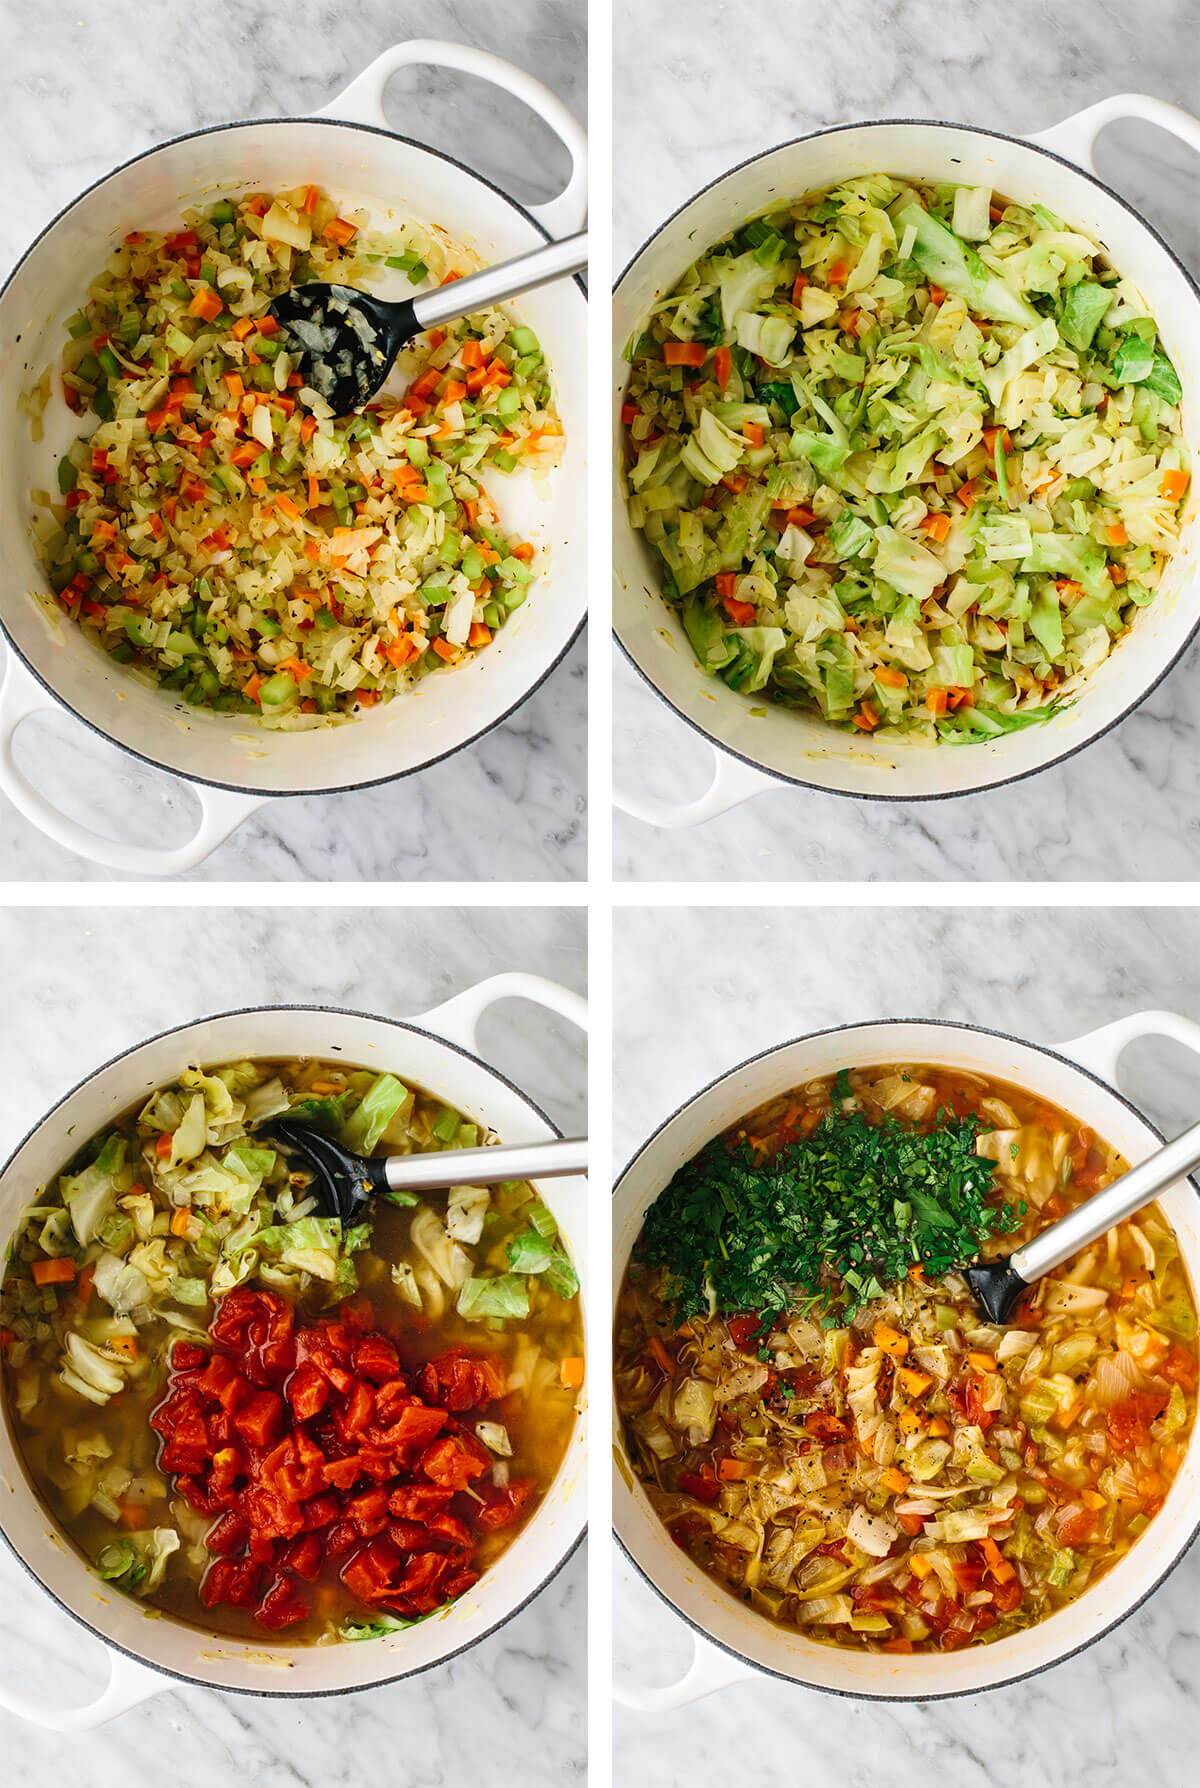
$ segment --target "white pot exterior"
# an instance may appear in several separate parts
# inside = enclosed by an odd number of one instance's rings
[[[322,1647],[297,1647],[214,1638],[171,1618],[149,1615],[144,1605],[106,1588],[57,1532],[28,1482],[6,1420],[0,1423],[0,1531],[26,1568],[57,1602],[104,1641],[154,1669],[215,1688],[288,1696],[340,1693],[400,1679],[439,1664],[487,1636],[523,1606],[564,1563],[585,1525],[585,1420],[577,1419],[566,1456],[543,1502],[506,1552],[460,1601],[406,1631],[374,1641]],[[328,1009],[277,1007],[224,1014],[159,1035],[118,1058],[77,1086],[27,1137],[0,1174],[0,1235],[9,1238],[34,1189],[58,1173],[84,1140],[188,1066],[248,1058],[328,1057],[410,1079],[498,1134],[505,1141],[535,1141],[558,1133],[526,1097],[468,1051],[412,1024]],[[586,1182],[574,1178],[540,1181],[537,1189],[559,1222],[581,1277],[586,1284]]]
[[[426,677],[416,689],[348,724],[289,736],[196,709],[140,684],[65,618],[52,617],[30,594],[47,586],[30,531],[32,489],[56,490],[56,464],[78,430],[57,389],[47,412],[46,438],[36,446],[16,407],[18,395],[61,359],[67,318],[77,311],[87,282],[128,230],[177,224],[181,210],[225,192],[314,183],[330,189],[344,209],[367,208],[376,224],[413,217],[440,228],[490,263],[539,247],[548,235],[518,204],[448,158],[377,128],[320,118],[235,124],[177,139],[116,170],[73,202],[28,251],[0,297],[0,517],[5,562],[0,580],[0,622],[9,642],[41,684],[87,724],[150,763],[197,781],[265,796],[325,792],[387,780],[425,767],[477,738],[511,712],[551,670],[575,637],[586,613],[585,299],[575,280],[559,281],[519,300],[521,317],[538,333],[552,370],[567,443],[562,463],[545,475],[490,479],[506,527],[534,542],[546,555],[538,580],[488,650],[450,674]]]
[[[1133,1549],[1078,1601],[1034,1627],[984,1646],[931,1655],[870,1654],[822,1644],[757,1615],[704,1574],[670,1538],[633,1472],[617,1425],[614,1430],[613,1522],[621,1544],[656,1589],[699,1633],[747,1664],[811,1687],[862,1698],[925,1700],[999,1686],[1057,1663],[1103,1634],[1147,1597],[1182,1554],[1200,1527],[1200,1432],[1193,1428],[1188,1450],[1161,1511]],[[1005,1080],[1029,1088],[1079,1119],[1136,1164],[1161,1144],[1159,1135],[1111,1086],[1060,1054],[991,1032],[954,1024],[899,1021],[855,1025],[785,1043],[724,1074],[669,1119],[644,1146],[623,1174],[615,1192],[613,1283],[618,1292],[647,1209],[679,1168],[728,1125],[765,1102],[815,1077],[902,1061],[940,1065]],[[1185,1180],[1160,1201],[1177,1235],[1193,1286],[1200,1285],[1200,1199]],[[726,1669],[703,1666],[673,1691],[630,1692],[624,1698],[645,1707],[672,1706],[738,1678],[731,1659]]]
[[[1072,708],[1044,724],[979,746],[923,748],[842,733],[819,720],[748,697],[701,673],[676,611],[659,596],[661,572],[642,536],[631,527],[623,497],[614,497],[614,624],[618,639],[637,668],[675,711],[718,746],[774,777],[859,798],[902,800],[966,794],[1022,777],[1074,753],[1123,718],[1172,667],[1199,624],[1197,499],[1192,491],[1180,542],[1158,598],[1087,685]],[[893,121],[839,127],[775,148],[723,176],[677,212],[641,249],[616,287],[614,306],[614,436],[620,442],[619,410],[630,371],[622,350],[658,296],[670,289],[698,255],[759,212],[866,172],[895,173],[915,180],[985,184],[1018,201],[1040,203],[1101,242],[1114,265],[1141,287],[1183,384],[1183,425],[1193,461],[1200,446],[1200,306],[1192,279],[1150,227],[1092,176],[1034,143],[963,126],[919,121]],[[1107,103],[1115,112],[1138,112],[1200,143],[1200,127],[1171,108],[1134,97]],[[695,823],[731,802],[670,815],[633,796],[620,804],[661,824]],[[1066,147],[1084,156],[1103,119]],[[750,784],[737,800],[767,784]]]

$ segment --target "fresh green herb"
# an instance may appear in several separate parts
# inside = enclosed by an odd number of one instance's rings
[[[647,1214],[640,1250],[647,1265],[667,1269],[668,1293],[684,1317],[710,1312],[781,1312],[805,1297],[843,1323],[919,1263],[934,1277],[974,1257],[982,1238],[1015,1229],[1022,1211],[992,1200],[995,1163],[974,1153],[979,1124],[974,1118],[953,1119],[924,1134],[889,1117],[872,1124],[860,1113],[827,1113],[810,1137],[781,1147],[770,1159],[760,1160],[749,1143],[732,1148],[718,1138],[678,1172]],[[850,1096],[849,1077],[838,1076],[834,1099]]]

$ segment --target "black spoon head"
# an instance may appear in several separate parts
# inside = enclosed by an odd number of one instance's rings
[[[278,321],[295,364],[306,384],[329,403],[335,415],[342,416],[361,408],[384,384],[397,354],[407,338],[400,305],[391,305],[355,288],[319,282],[294,287],[273,300],[269,309]]]
[[[301,1157],[314,1174],[314,1191],[324,1215],[339,1217],[344,1223],[356,1220],[374,1195],[386,1187],[382,1163],[353,1154],[311,1124],[283,1116],[266,1121],[260,1131],[275,1136]]]
[[[998,1324],[1006,1324],[1014,1304],[1029,1285],[1013,1268],[1006,1258],[990,1262],[977,1262],[965,1269],[964,1275],[976,1303],[987,1318]]]

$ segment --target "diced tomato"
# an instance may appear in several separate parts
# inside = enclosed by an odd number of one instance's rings
[[[760,1331],[762,1321],[758,1315],[747,1315],[728,1318],[726,1324],[731,1338],[736,1346],[740,1348],[746,1347]]]
[[[520,1518],[537,1487],[533,1479],[511,1479],[506,1487],[485,1489],[481,1493],[483,1500],[475,1515],[476,1525],[491,1531],[507,1527]],[[435,1531],[445,1533],[445,1527],[436,1527]]]
[[[677,1487],[681,1493],[709,1505],[715,1504],[720,1494],[720,1486],[714,1474],[709,1475],[688,1471],[680,1471],[676,1479]]]
[[[235,1414],[234,1423],[239,1433],[254,1446],[267,1447],[283,1427],[285,1405],[279,1396],[269,1390],[253,1393]]]
[[[436,1357],[424,1366],[418,1380],[422,1394],[427,1400],[455,1413],[479,1407],[504,1395],[507,1385],[506,1372],[501,1362],[493,1357],[472,1354],[463,1349],[455,1349]]]
[[[205,1535],[205,1545],[208,1551],[220,1557],[231,1555],[242,1551],[249,1534],[249,1525],[243,1516],[234,1509],[220,1517]]]
[[[995,1584],[992,1589],[993,1600],[997,1609],[1002,1613],[1012,1613],[1023,1601],[1023,1588],[1019,1578],[1015,1576],[1007,1582]]]
[[[1106,1416],[1106,1426],[1111,1443],[1118,1452],[1127,1453],[1150,1444],[1150,1423],[1162,1412],[1167,1399],[1142,1392],[1110,1406]]]
[[[1058,1525],[1058,1537],[1065,1546],[1076,1546],[1096,1538],[1098,1531],[1098,1515],[1091,1510],[1083,1509]]]
[[[170,1356],[171,1370],[178,1372],[188,1371],[203,1365],[208,1357],[206,1349],[193,1343],[179,1341],[173,1346]]]
[[[804,1425],[807,1431],[821,1441],[839,1441],[845,1438],[849,1431],[845,1421],[829,1412],[817,1411],[808,1414],[804,1419]]]
[[[437,1440],[421,1454],[421,1468],[431,1481],[457,1490],[465,1489],[470,1482],[490,1469],[491,1457],[479,1442],[463,1433]]]
[[[301,1599],[295,1584],[284,1577],[276,1579],[255,1610],[255,1618],[259,1624],[271,1630],[278,1630],[306,1619],[309,1612],[308,1604]]]
[[[391,1493],[388,1506],[391,1513],[397,1517],[425,1523],[433,1516],[445,1510],[454,1494],[451,1490],[430,1484],[412,1484],[399,1487]]]
[[[359,1374],[375,1383],[382,1383],[400,1376],[400,1362],[395,1346],[380,1334],[367,1337],[359,1343],[355,1355],[355,1369]]]
[[[285,1569],[306,1581],[313,1581],[319,1573],[323,1556],[322,1542],[317,1533],[311,1532],[295,1540],[284,1550],[281,1561]]]
[[[1163,1375],[1171,1382],[1179,1384],[1185,1390],[1194,1390],[1197,1382],[1197,1362],[1194,1350],[1177,1342],[1172,1344],[1160,1369]]]
[[[310,1420],[316,1417],[327,1404],[330,1393],[329,1381],[308,1361],[298,1366],[287,1383],[286,1395],[298,1420]]]

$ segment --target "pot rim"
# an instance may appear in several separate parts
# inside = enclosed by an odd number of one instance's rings
[[[267,790],[186,771],[120,741],[80,713],[45,678],[12,637],[0,607],[0,630],[7,648],[51,698],[91,732],[120,751],[152,768],[194,785],[271,800],[340,795],[375,788],[424,772],[487,736],[493,730],[506,722],[555,672],[581,636],[587,621],[586,610],[556,656],[503,712],[461,741],[409,768],[330,787],[273,789]],[[532,212],[488,178],[448,153],[391,130],[351,120],[290,114],[277,118],[235,120],[178,133],[115,165],[72,197],[31,240],[0,285],[0,304],[14,279],[45,238],[66,216],[112,178],[176,145],[234,130],[296,124],[352,130],[387,139],[441,160],[485,187],[539,232],[547,244],[554,239]],[[587,304],[587,287],[581,274],[574,274],[570,280]]]
[[[391,1685],[442,1667],[497,1633],[527,1607],[563,1569],[587,1534],[586,1520],[553,1565],[519,1602],[473,1637],[424,1664],[339,1688],[309,1689],[261,1688],[242,1685],[214,1685],[198,1676],[169,1667],[111,1639],[50,1589],[18,1550],[0,1516],[0,1539],[26,1575],[55,1606],[105,1647],[139,1665],[183,1684],[256,1698],[294,1701],[341,1697]],[[467,1048],[415,1022],[324,1003],[277,1002],[226,1009],[165,1028],[120,1051],[72,1085],[37,1122],[32,1125],[0,1166],[1,1180],[28,1143],[81,1089],[146,1047],[219,1020],[286,1012],[329,1015],[386,1024],[447,1048],[492,1076],[524,1101],[560,1138],[564,1132],[517,1084]],[[185,1627],[203,1637],[205,1630],[177,1620],[173,1625]],[[41,1502],[22,1470],[30,1495]]]
[[[785,786],[803,788],[857,802],[906,804],[942,802],[1004,789],[1063,764],[1107,736],[1155,692],[1164,679],[1175,670],[1200,633],[1200,601],[1198,597],[1195,621],[1181,644],[1157,675],[1115,716],[1095,733],[1033,766],[986,783],[925,794],[861,792],[765,766],[758,760],[718,739],[660,689],[625,644],[614,621],[612,631],[616,645],[641,679],[674,714],[714,749]],[[1200,304],[1200,282],[1154,225],[1129,201],[1083,165],[1031,139],[982,126],[935,118],[896,117],[867,119],[824,127],[784,141],[743,159],[701,186],[654,229],[632,255],[613,284],[614,298],[637,263],[668,226],[694,203],[734,175],[773,154],[823,138],[857,130],[920,126],[959,131],[1000,141],[1039,154],[1087,180],[1128,213],[1149,234],[1176,267]]]
[[[1190,1534],[1145,1591],[1101,1628],[1052,1659],[974,1687],[909,1694],[852,1690],[809,1681],[749,1657],[729,1642],[716,1637],[681,1609],[633,1553],[619,1529],[615,1515],[613,1525],[616,1544],[650,1588],[701,1640],[745,1665],[748,1670],[808,1690],[855,1702],[904,1704],[952,1700],[1008,1688],[1066,1663],[1116,1630],[1158,1592],[1200,1538],[1200,1504]],[[910,1025],[974,1034],[1035,1051],[1078,1073],[1118,1101],[1164,1145],[1167,1139],[1155,1124],[1113,1084],[1055,1048],[981,1024],[938,1018],[895,1017],[858,1020],[796,1035],[757,1052],[718,1075],[672,1111],[631,1156],[614,1187],[614,1200],[634,1167],[665,1129],[727,1078],[797,1044],[814,1042],[858,1030]],[[1195,1174],[1183,1177],[1200,1193],[1200,1182]],[[1078,1600],[1086,1602],[1087,1590]]]

